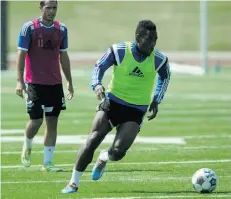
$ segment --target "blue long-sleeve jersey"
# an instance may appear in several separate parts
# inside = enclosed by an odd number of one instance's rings
[[[111,46],[100,59],[96,62],[92,75],[91,86],[93,90],[97,85],[102,83],[102,81],[105,71],[112,66],[117,66],[122,62],[125,55],[125,51],[126,45],[125,43],[119,43]],[[153,94],[153,97],[155,101],[159,104],[163,99],[165,93],[168,87],[170,78],[170,69],[168,61],[168,59],[162,52],[157,49],[155,49],[155,71],[156,71],[158,75],[157,76],[156,88]],[[108,98],[119,103],[128,106],[136,108],[144,112],[146,112],[148,107],[147,105],[137,105],[131,104],[123,100],[116,97],[116,96],[109,92],[110,93],[106,93],[107,98]],[[138,51],[136,47],[135,42],[132,42],[131,47],[134,58],[137,62],[141,62],[145,60],[146,56],[142,54]]]
[[[19,35],[18,44],[18,49],[25,51],[29,51],[28,50],[30,47],[31,42],[32,38],[32,35],[34,31],[34,26],[32,21],[27,21],[29,22],[24,23],[22,27]],[[66,51],[68,47],[68,31],[66,25],[62,23],[60,23],[60,28],[62,40],[62,42],[60,46],[60,51]],[[54,24],[48,27],[46,26],[41,22],[40,23],[40,24],[47,32],[54,31]],[[38,19],[41,21],[41,19],[39,17]]]

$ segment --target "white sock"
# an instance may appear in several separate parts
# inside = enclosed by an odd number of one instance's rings
[[[46,163],[52,162],[53,154],[54,156],[55,146],[44,146],[44,165],[48,164]]]
[[[83,172],[76,171],[75,167],[74,166],[71,179],[69,184],[75,183],[77,187],[79,187],[80,181],[80,177],[82,176]]]
[[[99,156],[100,160],[105,161],[103,162],[107,162],[109,160],[108,151],[104,151],[102,152],[101,152]]]
[[[23,149],[32,149],[32,143],[33,139],[29,139],[25,136],[23,147]]]

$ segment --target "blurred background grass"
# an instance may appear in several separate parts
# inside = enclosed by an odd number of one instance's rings
[[[138,21],[142,19],[151,19],[157,24],[159,37],[158,46],[161,50],[174,51],[198,51],[200,47],[200,1],[164,1],[142,2],[91,2],[59,1],[59,7],[57,15],[57,19],[66,24],[69,30],[69,51],[103,51],[113,43],[134,39],[134,34]],[[220,1],[212,2],[208,1],[208,47],[209,51],[231,51],[231,2]],[[9,52],[15,52],[17,48],[17,41],[20,30],[24,22],[31,20],[40,15],[39,6],[39,2],[15,1],[9,1],[9,42],[8,46]]]

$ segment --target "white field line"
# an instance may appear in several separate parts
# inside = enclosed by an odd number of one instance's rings
[[[185,161],[173,161],[155,162],[123,162],[121,163],[117,162],[115,163],[109,162],[109,164],[114,165],[148,165],[161,165],[178,164],[192,164],[209,163],[230,163],[231,161],[231,159],[224,159],[220,160],[203,160]],[[3,169],[21,168],[25,168],[24,166],[20,165],[10,165],[6,166],[2,165],[0,168]],[[74,162],[73,164],[57,164],[55,165],[59,167],[74,166]],[[40,167],[43,165],[31,165],[31,167]],[[94,165],[92,162],[90,165]]]
[[[192,178],[187,176],[183,177],[169,177],[165,176],[161,177],[150,177],[134,178],[130,177],[129,179],[126,175],[126,177],[114,178],[113,176],[113,179],[101,179],[100,182],[107,182],[124,181],[136,182],[153,181],[164,181],[168,180],[181,181],[190,181],[191,179]],[[31,180],[28,180],[24,181],[4,181],[0,182],[2,184],[26,184],[35,183],[33,184],[42,183],[66,183],[69,181],[67,180],[43,180],[37,181]],[[80,181],[85,182],[94,182],[96,181],[83,179]],[[231,176],[219,176],[219,180],[221,178],[230,178]],[[114,173],[114,172],[112,173],[117,175],[121,173],[120,172]]]
[[[221,135],[196,135],[184,136],[185,139],[189,139],[200,138],[231,138],[231,135],[225,134],[224,135],[220,134]]]
[[[139,143],[154,144],[152,143],[161,144],[186,144],[186,143],[183,138],[169,137],[151,137],[137,136],[135,140],[135,143]],[[57,144],[81,144],[85,143],[88,136],[89,135],[61,135],[57,137]],[[2,136],[1,138],[1,142],[3,143],[23,142],[24,140],[24,136]],[[110,134],[106,136],[102,143],[104,144],[107,143],[112,143],[114,139],[115,135],[111,134]],[[44,136],[37,136],[33,139],[33,143],[36,144],[42,144],[44,141]]]
[[[177,136],[177,135],[172,138],[175,138],[192,139],[197,138],[231,138],[231,135],[225,134],[221,134],[217,135],[195,135],[181,136]],[[1,135],[20,134],[24,134],[25,130],[23,129],[1,129],[0,132]],[[81,136],[85,136],[89,133],[84,134],[86,135],[78,135]],[[61,134],[67,135],[68,134],[64,132],[64,133]]]
[[[24,134],[25,130],[23,129],[1,129],[0,132],[1,135],[5,135],[16,134]]]
[[[181,131],[186,130],[184,131],[188,131],[189,129],[189,127],[187,125],[183,126],[181,124],[180,128],[179,126],[175,126],[159,125],[155,125],[155,131],[158,130],[164,130],[164,129],[169,131],[169,129],[177,129],[177,131],[179,131],[179,127]],[[0,135],[14,135],[19,134],[23,135],[25,131],[26,130],[21,129],[17,129],[7,130],[5,132],[4,128],[3,130],[0,130]],[[227,132],[230,132],[228,131],[226,131],[226,133],[224,131],[220,131],[218,135],[213,134],[209,134],[209,135],[216,136],[220,136],[220,135],[224,137],[224,136],[229,137],[229,135],[227,135]],[[196,131],[198,130],[198,126],[190,126],[190,131]],[[205,126],[200,126],[200,130],[208,130],[208,126],[204,125]],[[59,132],[59,135],[65,135],[70,134],[70,132]],[[69,125],[70,127],[70,122],[66,123],[63,123],[60,125],[64,126]],[[181,137],[184,135],[174,135],[174,137]],[[73,129],[71,133],[72,134],[77,134]],[[15,125],[10,125],[9,123],[10,128],[11,128]],[[82,124],[82,122],[80,120],[78,124]],[[203,135],[199,135],[196,137],[205,136]],[[88,132],[85,132],[85,134],[88,134]],[[8,125],[4,124],[5,127]],[[22,124],[22,122],[19,123],[21,123],[20,127]],[[230,126],[230,130],[231,132],[231,128]],[[26,127],[26,122],[25,125]],[[192,136],[194,135],[189,135]],[[83,131],[82,133],[84,133]]]
[[[138,148],[140,147],[135,147],[131,149],[128,150],[131,151],[152,151],[161,150],[161,151],[165,150],[169,151],[170,150],[192,150],[209,149],[226,149],[231,148],[231,146],[229,145],[224,145],[220,146],[218,145],[216,146],[207,146],[189,147],[155,147],[146,147]],[[21,151],[5,151],[0,153],[2,155],[16,155],[21,154]],[[54,152],[57,153],[76,153],[79,151],[77,150],[58,150]],[[31,153],[36,154],[42,154],[44,153],[43,149],[42,151],[34,151]],[[101,149],[97,149],[96,151],[101,151]]]

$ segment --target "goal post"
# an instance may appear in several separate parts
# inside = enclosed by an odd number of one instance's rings
[[[208,28],[207,17],[208,12],[207,5],[207,0],[200,0],[200,56],[201,66],[207,74],[208,70],[208,64],[207,60],[208,56],[208,37],[207,32]]]

